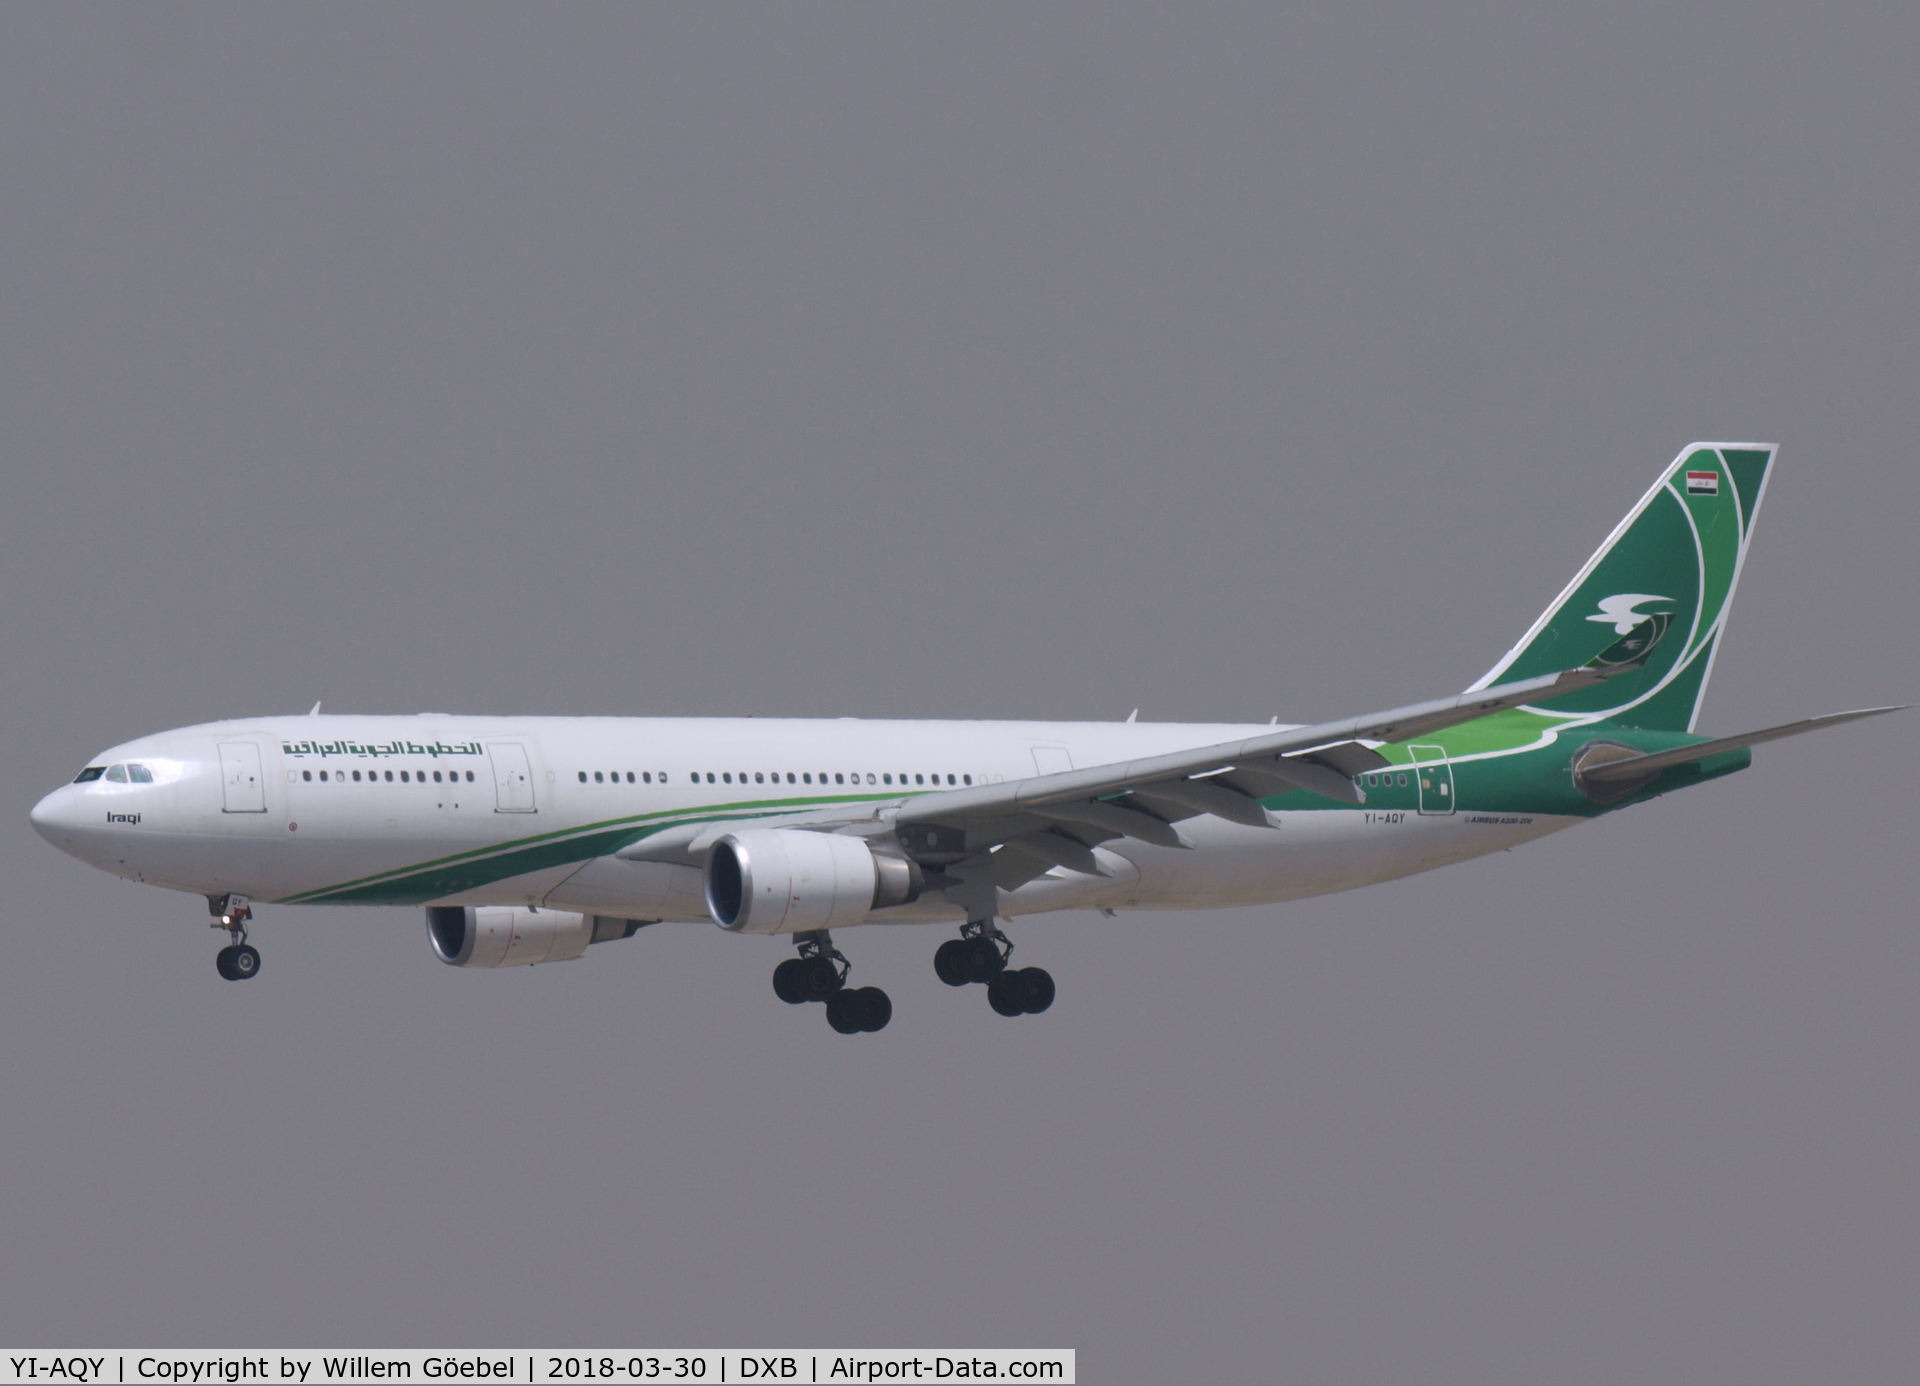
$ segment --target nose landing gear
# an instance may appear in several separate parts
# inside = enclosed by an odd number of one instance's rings
[[[216,969],[221,977],[228,980],[248,980],[257,974],[261,961],[259,951],[246,942],[247,932],[245,925],[252,917],[251,901],[242,894],[208,896],[209,911],[216,917],[209,927],[226,930],[233,941],[216,954]]]
[[[888,1024],[893,1010],[889,996],[876,986],[848,990],[845,984],[851,970],[849,961],[832,946],[829,932],[822,930],[795,935],[799,956],[780,963],[773,972],[773,988],[782,1001],[795,1005],[815,1001],[823,1002],[829,1024],[838,1033],[878,1032]]]
[[[1051,975],[1042,968],[1009,969],[1008,964],[1014,945],[990,920],[974,920],[964,925],[960,937],[946,941],[936,951],[934,961],[937,976],[948,986],[957,987],[984,981],[992,1010],[1004,1016],[1044,1013],[1055,998],[1055,985]]]

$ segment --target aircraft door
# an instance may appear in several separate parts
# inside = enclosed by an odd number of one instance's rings
[[[265,813],[267,809],[259,746],[253,742],[225,741],[218,744],[223,790],[223,813]]]
[[[1441,815],[1454,813],[1454,787],[1451,766],[1446,759],[1444,749],[1436,745],[1409,745],[1409,751],[1415,759],[1419,792],[1418,797],[1418,812],[1427,815]]]
[[[532,813],[537,811],[531,769],[525,747],[517,743],[487,743],[487,750],[496,786],[496,813]]]

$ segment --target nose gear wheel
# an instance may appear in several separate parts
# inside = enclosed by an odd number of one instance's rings
[[[258,974],[261,962],[260,952],[248,943],[246,924],[252,917],[251,901],[244,895],[228,894],[207,896],[210,911],[215,917],[210,927],[227,931],[233,941],[216,954],[216,970],[221,977],[228,980],[247,980]]]

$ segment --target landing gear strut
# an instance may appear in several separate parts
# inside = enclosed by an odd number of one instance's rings
[[[947,940],[936,951],[934,961],[936,973],[944,983],[955,988],[976,982],[985,982],[990,1006],[1001,1015],[1037,1014],[1046,1010],[1054,1001],[1055,985],[1051,975],[1042,968],[1009,969],[1008,964],[1014,946],[991,920],[973,920],[964,925],[959,938]]]
[[[773,985],[777,996],[789,1005],[815,1001],[823,1002],[830,1027],[840,1034],[880,1031],[891,1019],[892,1005],[887,993],[876,987],[848,989],[845,984],[852,968],[846,957],[833,947],[828,931],[820,930],[795,935],[799,956],[780,963],[773,973]]]
[[[216,917],[210,927],[226,930],[233,941],[216,954],[216,969],[221,977],[228,980],[248,980],[257,974],[261,961],[259,951],[246,942],[247,935],[246,924],[252,917],[250,900],[244,895],[229,894],[208,896],[209,911]]]

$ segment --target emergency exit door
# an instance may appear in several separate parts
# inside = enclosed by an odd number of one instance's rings
[[[1409,745],[1409,751],[1414,758],[1418,787],[1418,812],[1427,815],[1454,813],[1454,785],[1450,764],[1442,747],[1435,745]]]

